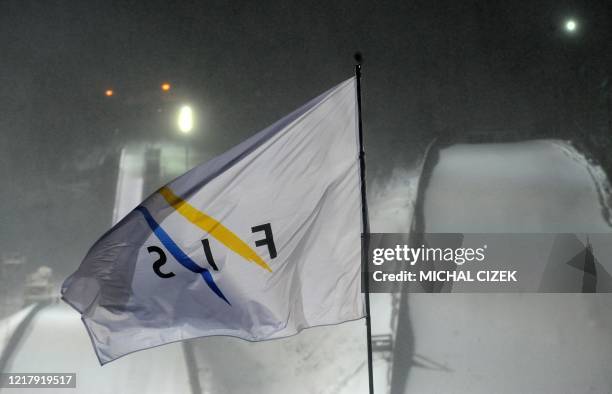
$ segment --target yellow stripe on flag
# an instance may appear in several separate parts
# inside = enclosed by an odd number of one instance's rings
[[[252,262],[271,272],[273,271],[259,255],[235,234],[221,223],[205,213],[200,211],[178,196],[174,194],[172,190],[165,185],[159,191],[166,201],[184,217],[189,221],[209,234],[230,249],[247,260]]]

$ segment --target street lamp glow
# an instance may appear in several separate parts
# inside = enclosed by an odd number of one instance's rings
[[[565,22],[565,30],[570,33],[572,33],[576,31],[578,27],[576,20],[570,19]]]
[[[178,122],[179,130],[185,134],[190,132],[193,128],[193,112],[190,106],[184,106],[179,109]]]

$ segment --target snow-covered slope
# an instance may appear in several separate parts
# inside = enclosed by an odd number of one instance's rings
[[[77,385],[76,389],[44,389],[44,393],[81,393],[85,394],[152,393],[158,394],[190,393],[190,388],[185,359],[181,344],[171,344],[144,352],[134,353],[102,367],[99,364],[86,331],[77,312],[62,302],[57,302],[44,307],[34,315],[24,331],[22,337],[10,358],[6,369],[1,372],[28,373],[76,373]],[[15,323],[22,320],[30,309],[19,312],[0,323],[0,327],[16,327]],[[11,389],[2,390],[13,393],[29,393],[34,389]],[[6,330],[2,339],[8,338],[13,334]],[[3,340],[4,345],[1,350],[5,348],[8,340]]]
[[[417,351],[448,366],[448,372],[413,369],[405,393],[612,393],[612,294],[410,294],[410,300]],[[505,144],[454,145],[441,150],[438,162],[431,174],[424,202],[426,232],[515,232],[519,233],[542,232],[552,233],[567,232],[612,233],[603,211],[610,209],[605,205],[607,180],[601,169],[589,163],[582,154],[564,141],[543,140]],[[610,260],[611,244],[593,244],[594,253],[600,261]]]

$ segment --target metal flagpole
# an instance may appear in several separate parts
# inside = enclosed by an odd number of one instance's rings
[[[360,54],[356,54],[354,59],[358,62],[355,66],[355,71],[357,94],[357,107],[358,121],[359,143],[359,155],[361,186],[362,218],[363,223],[362,246],[362,261],[363,289],[365,296],[366,320],[368,367],[369,393],[374,394],[373,375],[372,343],[370,304],[369,285],[369,277],[367,264],[369,240],[369,224],[366,193],[365,168],[365,154],[363,140],[363,136],[361,112],[361,63],[360,65],[361,58]]]

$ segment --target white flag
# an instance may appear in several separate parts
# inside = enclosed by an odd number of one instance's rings
[[[334,324],[364,317],[360,275],[360,255],[362,227],[357,116],[356,79],[351,78],[316,98],[284,118],[218,157],[187,172],[149,197],[94,244],[76,272],[66,279],[62,287],[62,298],[80,312],[102,364],[132,352],[168,343],[202,336],[225,335],[256,341],[290,336],[307,327]]]

